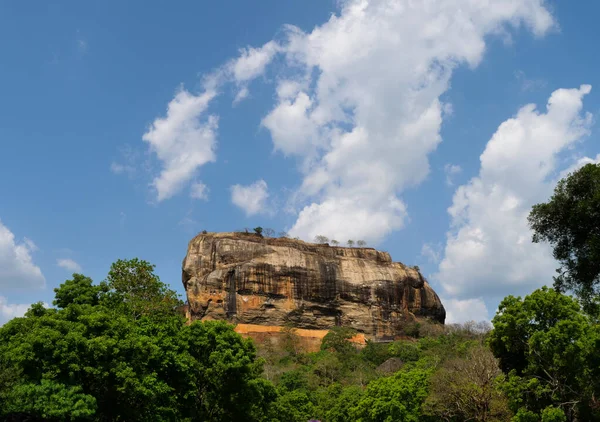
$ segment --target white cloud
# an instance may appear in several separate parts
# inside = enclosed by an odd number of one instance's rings
[[[524,295],[543,284],[551,284],[556,265],[548,245],[531,243],[532,234],[528,226],[527,217],[533,204],[546,201],[554,188],[558,157],[588,133],[592,122],[591,114],[582,112],[582,99],[592,87],[583,84],[579,89],[560,89],[552,93],[545,112],[538,111],[533,103],[522,107],[515,116],[502,123],[488,143],[480,158],[481,164],[479,175],[457,189],[452,204],[448,211],[452,219],[452,227],[448,234],[443,258],[434,277],[443,287],[442,295],[457,299],[469,299],[475,297],[497,300],[508,294]]]
[[[30,239],[24,238],[21,243],[17,242],[13,233],[0,221],[0,288],[5,289],[19,287],[28,288],[32,287],[37,288],[45,287],[45,279],[40,268],[33,263],[32,253],[39,249]]]
[[[191,185],[190,190],[190,197],[194,199],[204,200],[208,200],[208,195],[209,191],[208,187],[204,184],[200,182],[196,182]]]
[[[218,118],[214,115],[210,115],[201,120],[210,102],[216,96],[216,91],[212,88],[208,88],[205,92],[199,95],[194,95],[183,89],[178,92],[167,108],[167,116],[163,118],[157,118],[143,136],[143,140],[149,143],[151,148],[162,162],[162,171],[153,181],[152,185],[157,190],[157,200],[161,201],[169,198],[179,192],[195,175],[200,167],[206,163],[215,161],[216,133],[218,125]]]
[[[71,259],[65,258],[61,258],[63,259],[57,259],[57,266],[58,266],[66,270],[77,273],[80,273],[82,270],[81,266],[78,263]]]
[[[454,185],[453,178],[456,175],[462,172],[462,168],[458,165],[450,164],[449,163],[444,166],[444,170],[446,177],[446,183],[449,187]]]
[[[489,321],[489,313],[484,301],[480,298],[474,298],[472,299],[459,300],[457,299],[443,299],[442,302],[446,310],[446,324],[457,323],[461,323],[471,321]]]
[[[276,53],[279,51],[279,47],[277,43],[273,41],[269,41],[260,48],[254,48],[250,47],[240,50],[240,54],[238,58],[229,63],[229,68],[236,82],[240,83],[249,81],[263,74],[267,65],[271,62]]]
[[[275,149],[287,156],[299,156],[304,180],[298,196],[305,204],[289,234],[311,240],[316,233],[338,238],[354,237],[376,242],[393,230],[401,228],[407,215],[406,207],[398,196],[405,188],[421,183],[429,172],[428,154],[435,150],[441,140],[440,131],[442,120],[452,108],[440,102],[440,96],[447,91],[453,70],[463,63],[475,68],[483,57],[486,37],[524,24],[536,35],[543,35],[554,23],[542,0],[482,2],[478,0],[436,0],[425,2],[390,0],[345,0],[341,12],[308,34],[295,27],[287,27],[287,43],[279,47],[285,54],[285,66],[277,87],[277,103],[261,123],[271,134]]]
[[[240,208],[249,216],[267,212],[267,206],[266,202],[269,196],[267,183],[263,180],[259,180],[249,185],[245,186],[238,184],[231,186],[231,197],[232,203]]]
[[[24,315],[31,305],[29,304],[14,304],[8,303],[8,300],[4,297],[0,295],[0,326],[12,319],[16,317],[20,317]]]
[[[231,60],[213,72],[204,76],[202,85],[204,90],[201,94],[195,95],[181,88],[168,105],[166,117],[156,118],[149,129],[143,136],[143,140],[149,143],[152,150],[162,163],[162,171],[153,181],[152,185],[156,190],[158,202],[168,199],[181,191],[184,187],[196,174],[199,168],[205,164],[217,160],[215,154],[218,123],[218,117],[214,114],[206,115],[210,102],[219,94],[219,90],[225,83],[236,83],[238,90],[233,104],[249,97],[248,83],[263,73],[279,49],[278,43],[271,41],[259,48],[250,47],[240,50],[240,56]],[[111,169],[115,174],[131,173],[130,166],[112,162]]]
[[[234,104],[236,104],[249,96],[249,90],[247,84],[252,80],[264,74],[266,68],[280,49],[279,45],[274,41],[270,41],[258,48],[248,47],[240,50],[239,57],[228,62],[226,66],[222,69],[222,78],[226,80],[230,79],[234,81],[238,87],[238,91],[234,100]]]

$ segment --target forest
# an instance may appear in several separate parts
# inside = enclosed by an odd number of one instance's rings
[[[534,241],[550,243],[559,266],[555,280],[540,280],[540,288],[523,297],[508,296],[502,300],[491,322],[442,325],[426,321],[405,323],[403,339],[385,343],[369,341],[360,349],[348,340],[356,333],[348,327],[334,327],[324,338],[319,352],[306,352],[293,326],[284,327],[283,342],[257,344],[238,335],[230,324],[220,321],[186,323],[177,294],[155,275],[153,265],[139,258],[115,261],[105,279],[98,283],[79,273],[56,288],[52,307],[34,303],[23,317],[13,319],[0,328],[0,419],[7,421],[210,421],[337,422],[448,421],[583,422],[600,420],[600,164],[588,164],[559,181],[551,199],[532,208],[528,218]]]

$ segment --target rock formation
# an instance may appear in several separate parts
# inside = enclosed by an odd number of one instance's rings
[[[188,316],[191,320],[224,319],[244,326],[283,326],[290,324],[297,328],[313,330],[325,330],[338,325],[349,326],[371,338],[381,338],[397,336],[401,325],[416,318],[430,318],[441,323],[445,321],[445,310],[439,298],[417,269],[392,261],[388,253],[369,248],[355,248],[335,247],[324,244],[313,244],[286,238],[264,238],[250,233],[208,233],[199,235],[190,241],[184,262],[182,277],[188,300]]]

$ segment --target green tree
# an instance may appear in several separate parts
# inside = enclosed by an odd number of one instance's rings
[[[393,422],[397,421],[412,422],[422,421],[421,407],[428,395],[428,390],[430,370],[416,368],[411,370],[398,372],[392,376],[378,379],[370,383],[357,405],[350,411],[351,416],[350,420],[364,422]]]
[[[263,228],[259,226],[253,229],[255,233],[259,236],[262,236],[263,230]]]
[[[489,344],[502,369],[508,376],[503,388],[510,400],[510,404],[518,420],[525,420],[533,414],[538,420],[545,411],[547,419],[558,412],[543,410],[552,405],[564,412],[568,421],[583,420],[597,420],[600,390],[597,350],[600,345],[598,325],[593,324],[574,299],[548,288],[541,288],[522,299],[509,296],[503,300],[493,321],[494,328],[489,337]]]
[[[357,350],[349,340],[356,334],[356,330],[348,327],[337,326],[331,328],[327,334],[324,337],[321,344],[321,350],[326,350],[330,349],[341,354],[352,354],[357,352]]]
[[[37,383],[25,383],[16,385],[5,398],[4,414],[7,418],[18,415],[35,415],[47,420],[91,420],[96,411],[96,401],[93,396],[82,393],[81,387],[74,387],[44,379]]]
[[[353,420],[352,416],[363,395],[363,390],[360,386],[352,385],[344,388],[339,384],[334,384],[325,391],[330,400],[325,401],[326,407],[322,406],[320,414],[324,415],[324,420],[328,422],[345,422]]]
[[[55,309],[46,309],[40,304],[33,305],[23,318],[14,318],[0,329],[0,419],[16,415],[53,420],[144,421],[214,421],[261,420],[269,405],[276,397],[274,387],[260,376],[263,361],[257,359],[253,343],[242,338],[223,322],[196,322],[188,326],[173,306],[177,301],[173,293],[153,274],[151,265],[143,261],[133,260],[115,262],[105,284],[94,286],[89,278],[76,275],[56,289]]]
[[[65,281],[60,287],[54,289],[55,297],[53,304],[59,308],[66,308],[69,304],[91,305],[93,306],[98,304],[102,293],[108,292],[108,286],[106,283],[102,283],[94,287],[92,279],[80,274],[73,274],[73,279]]]
[[[529,223],[534,233],[533,242],[549,242],[553,247],[553,255],[561,264],[554,284],[559,291],[572,290],[581,298],[587,307],[592,305],[599,292],[598,287],[600,280],[600,164],[589,164],[559,181],[550,200],[534,206],[529,216]]]
[[[119,260],[112,264],[105,282],[110,290],[114,306],[124,306],[129,313],[136,319],[143,316],[157,318],[168,315],[172,315],[175,308],[183,304],[179,299],[177,293],[164,284],[154,272],[155,266],[146,261],[135,258],[128,260]]]
[[[314,404],[308,394],[302,391],[291,391],[282,393],[271,406],[268,419],[269,422],[306,422],[314,416],[315,408]],[[240,421],[245,419],[241,418]]]

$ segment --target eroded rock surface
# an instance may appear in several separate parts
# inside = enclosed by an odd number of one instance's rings
[[[250,324],[270,326],[282,326],[289,324],[304,329],[325,330],[337,325],[349,326],[369,336],[376,337],[396,336],[402,323],[415,318],[430,318],[443,324],[446,312],[439,298],[417,269],[392,261],[388,253],[369,248],[349,248],[307,243],[302,241],[284,238],[262,238],[253,234],[237,233],[209,233],[199,235],[190,241],[183,265],[183,281],[189,304],[188,312],[190,319],[225,319],[238,324]]]

